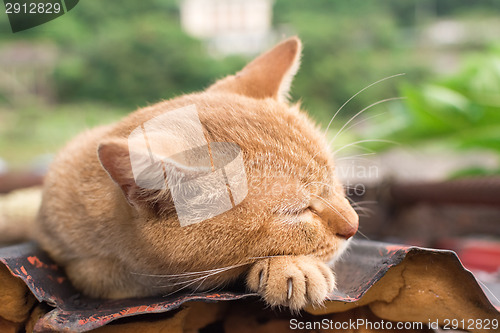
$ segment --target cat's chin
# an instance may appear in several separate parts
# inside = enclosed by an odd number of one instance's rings
[[[314,255],[330,265],[332,265],[340,259],[346,252],[348,248],[352,238],[347,240],[341,239],[335,240],[331,245],[331,246],[315,253]]]

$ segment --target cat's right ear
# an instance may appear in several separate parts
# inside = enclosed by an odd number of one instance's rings
[[[128,146],[125,142],[117,141],[108,141],[100,144],[97,151],[98,157],[101,164],[112,180],[120,187],[128,202],[132,205],[132,195],[137,186],[133,175]]]
[[[132,206],[145,205],[150,207],[161,201],[162,209],[166,211],[173,207],[173,203],[170,191],[163,191],[169,186],[178,186],[181,182],[191,180],[208,174],[212,169],[207,166],[203,167],[201,166],[193,167],[185,165],[171,158],[161,158],[152,153],[147,151],[135,150],[130,151],[127,140],[111,140],[100,144],[97,151],[98,157],[101,164],[110,177],[121,189],[126,199]]]

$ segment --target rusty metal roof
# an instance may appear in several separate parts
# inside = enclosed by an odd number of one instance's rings
[[[308,312],[319,315],[347,310],[351,308],[368,304],[373,312],[383,318],[405,321],[446,316],[448,309],[454,308],[454,316],[492,318],[500,319],[500,297],[491,293],[486,294],[471,272],[465,269],[454,252],[413,247],[369,241],[355,240],[350,248],[348,253],[335,267],[338,289],[329,296],[329,301],[321,308],[307,308]],[[205,293],[180,293],[165,297],[154,297],[119,300],[107,300],[91,299],[81,296],[73,287],[62,270],[33,242],[0,249],[0,261],[8,267],[12,274],[22,279],[40,302],[45,302],[54,308],[38,321],[35,327],[35,331],[49,330],[83,332],[100,327],[120,318],[152,313],[161,313],[176,309],[185,302],[196,300],[209,302],[228,301],[257,296],[240,291],[225,291]],[[483,285],[485,289],[499,289],[497,285],[489,288]]]

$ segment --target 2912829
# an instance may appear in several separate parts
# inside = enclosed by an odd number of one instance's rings
[[[6,14],[57,14],[62,11],[61,4],[57,2],[52,3],[50,2],[42,3],[44,2],[36,3],[35,2],[29,3],[15,3],[5,2]]]
[[[488,329],[497,330],[499,327],[499,321],[496,319],[460,319],[462,320],[454,319],[444,319],[443,324],[443,329],[455,329],[476,330],[490,330]]]

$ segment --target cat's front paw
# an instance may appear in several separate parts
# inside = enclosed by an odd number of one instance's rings
[[[305,256],[278,256],[260,260],[254,264],[249,271],[247,278],[247,285],[250,290],[257,292],[263,297],[266,302],[272,306],[288,306],[291,310],[296,311],[301,309],[309,304],[321,304],[325,299],[328,293],[332,291],[335,287],[335,279],[332,271],[328,266],[316,258]]]

